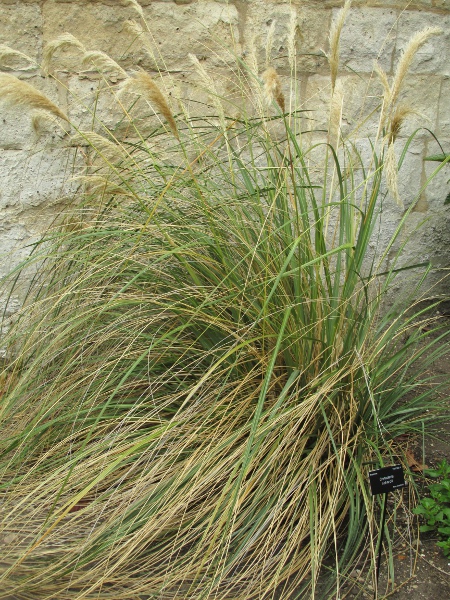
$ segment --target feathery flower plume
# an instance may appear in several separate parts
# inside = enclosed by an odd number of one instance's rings
[[[34,109],[31,114],[31,119],[32,127],[38,139],[47,129],[49,125],[54,125],[58,126],[61,131],[66,136],[69,132],[58,120],[53,114],[41,109]]]
[[[340,38],[345,19],[351,4],[351,0],[346,0],[344,5],[337,17],[333,22],[330,29],[329,39],[330,51],[327,56],[330,65],[332,89],[334,89],[336,82],[339,64],[340,46]]]
[[[281,81],[276,71],[273,67],[267,68],[262,75],[262,79],[264,84],[264,90],[266,98],[269,103],[276,101],[282,111],[285,112],[285,99],[282,90]]]
[[[222,127],[225,128],[225,117],[223,107],[221,102],[219,96],[214,80],[203,66],[195,55],[189,53],[189,58],[194,66],[196,71],[200,77],[205,87],[211,94],[213,104],[217,111]]]
[[[288,28],[287,46],[288,50],[288,59],[291,71],[295,71],[296,46],[296,40],[299,27],[297,21],[297,13],[295,8],[291,7],[290,14],[290,18]]]
[[[149,74],[143,71],[139,71],[132,77],[127,78],[121,85],[121,89],[140,95],[158,109],[167,121],[173,133],[178,140],[179,136],[175,120],[167,102],[160,90]]]
[[[267,34],[265,50],[265,64],[267,70],[271,62],[271,56],[274,43],[275,30],[276,22],[277,21],[273,20],[270,25]]]
[[[126,28],[139,39],[143,47],[147,52],[152,61],[157,65],[157,62],[155,58],[154,49],[151,43],[148,38],[148,34],[139,24],[132,20],[127,20],[125,23]]]
[[[389,143],[386,153],[384,169],[387,186],[389,192],[395,201],[398,206],[403,209],[404,207],[403,201],[401,200],[398,189],[398,179],[397,160],[394,147],[394,142]]]
[[[35,62],[32,58],[21,52],[13,49],[3,44],[0,44],[0,64],[7,66],[8,62],[15,59],[24,60],[29,63],[33,63]]]
[[[127,157],[127,153],[123,147],[95,132],[89,131],[81,131],[71,137],[71,144],[74,146],[83,146],[88,145],[94,149],[97,153],[102,155],[106,160],[111,162],[121,160]]]
[[[73,180],[84,184],[86,193],[92,194],[95,193],[110,194],[128,196],[134,195],[124,187],[108,178],[100,175],[78,175],[73,178]]]
[[[405,119],[410,115],[419,113],[407,105],[401,105],[396,107],[396,108],[390,119],[389,135],[388,140],[389,143],[393,143],[397,138]]]
[[[126,6],[130,6],[135,9],[138,14],[143,18],[141,19],[145,19],[142,7],[141,6],[137,1],[138,0],[122,0],[122,3]]]
[[[329,138],[331,145],[336,149],[338,145],[340,136],[344,98],[341,82],[339,81],[334,89],[330,104],[329,129]]]
[[[443,31],[439,28],[427,27],[427,28],[413,35],[403,52],[398,63],[391,88],[390,95],[390,107],[392,108],[398,98],[405,76],[409,69],[416,53],[419,49],[431,36],[438,35]]]
[[[390,86],[386,72],[385,72],[377,61],[374,61],[374,70],[377,74],[382,85],[384,92],[384,100],[386,104],[389,102],[390,95],[391,89],[390,91]]]
[[[11,105],[22,106],[26,107],[30,109],[34,109],[46,111],[66,121],[69,121],[63,111],[41,92],[29,84],[19,79],[12,75],[4,73],[0,73],[0,99]]]
[[[84,66],[91,64],[95,66],[99,71],[115,71],[119,73],[122,77],[126,78],[127,75],[123,68],[110,57],[106,53],[99,51],[86,51],[83,57],[82,64]]]
[[[78,49],[82,52],[86,52],[84,45],[76,38],[71,34],[66,32],[59,36],[55,39],[50,42],[44,47],[43,54],[43,58],[41,68],[44,73],[48,74],[50,66],[51,61],[55,52],[59,49],[65,49],[69,47],[74,47]]]

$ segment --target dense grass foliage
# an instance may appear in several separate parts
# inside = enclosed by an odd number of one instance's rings
[[[38,265],[23,312],[7,337],[8,358],[0,407],[0,471],[1,527],[5,537],[0,574],[0,599],[14,593],[17,598],[202,599],[303,598],[335,596],[360,552],[373,556],[377,527],[367,482],[367,471],[392,459],[396,437],[423,424],[432,390],[419,373],[441,348],[419,325],[429,321],[427,310],[418,308],[406,318],[379,308],[396,273],[383,259],[401,233],[401,224],[376,260],[370,247],[387,194],[383,181],[387,149],[383,139],[374,140],[368,165],[353,144],[329,139],[315,149],[300,131],[301,112],[283,112],[276,72],[265,75],[275,102],[256,112],[248,108],[246,97],[259,80],[240,62],[242,100],[239,115],[229,116],[226,107],[210,118],[190,117],[186,111],[140,133],[136,130],[119,141],[118,134],[104,129],[103,136],[77,131],[76,144],[91,156],[78,203],[45,238],[15,276],[25,277],[31,265]],[[313,151],[319,153],[319,175],[311,169]],[[151,84],[141,76],[140,94]],[[153,92],[153,103],[164,102]]]

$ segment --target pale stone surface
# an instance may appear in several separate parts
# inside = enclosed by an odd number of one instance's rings
[[[341,41],[341,63],[343,67],[361,73],[372,72],[374,59],[378,61],[386,72],[391,73],[396,34],[398,13],[394,10],[390,10],[371,8],[355,8],[350,11],[342,32]],[[332,11],[335,18],[337,11]]]
[[[41,6],[38,4],[19,3],[15,2],[14,4],[0,4],[0,42],[7,45],[28,55],[34,59],[39,59],[42,47],[42,30],[43,24]]]
[[[443,136],[450,139],[450,78],[448,77],[443,80],[441,84],[439,104],[438,111],[438,115],[437,132],[439,136]]]
[[[54,149],[34,153],[30,151],[14,150],[0,150],[0,170],[4,173],[0,198],[0,210],[7,214],[11,220],[11,214],[18,214],[29,208],[56,201],[74,191],[76,183],[68,181],[72,173],[73,152],[68,150]]]
[[[409,75],[405,79],[399,99],[399,103],[408,106],[418,113],[411,115],[406,119],[401,131],[401,136],[408,136],[419,127],[426,128],[436,131],[437,127],[438,109],[440,93],[440,82],[438,78],[421,75]],[[430,134],[423,129],[418,132],[418,136],[429,136]]]

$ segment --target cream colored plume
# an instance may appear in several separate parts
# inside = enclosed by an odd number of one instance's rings
[[[174,135],[179,139],[179,136],[175,120],[166,100],[156,84],[150,75],[143,71],[139,71],[132,77],[127,78],[121,85],[121,90],[127,91],[135,94],[140,95],[162,114],[167,121]]]
[[[21,52],[11,48],[3,44],[0,44],[0,64],[7,66],[9,60],[13,59],[18,59],[27,61],[29,63],[36,63],[32,58]]]
[[[85,146],[87,145],[93,148],[97,153],[110,162],[120,161],[127,157],[127,153],[121,145],[114,142],[95,132],[89,131],[80,131],[71,138],[71,144],[75,146]]]
[[[44,110],[38,109],[34,109],[31,113],[31,121],[32,127],[38,139],[43,133],[49,130],[49,126],[58,126],[59,134],[63,136],[69,134],[70,127],[64,127],[61,123],[55,116],[55,115]]]
[[[268,67],[261,76],[264,84],[264,91],[267,102],[271,104],[274,100],[278,104],[283,113],[285,110],[285,99],[282,90],[281,81],[276,71],[273,67]]]
[[[141,6],[137,1],[138,0],[122,0],[123,5],[128,6],[130,6],[135,9],[136,12],[140,15],[142,19],[145,19],[142,7]]]
[[[225,127],[225,118],[223,106],[220,100],[219,96],[214,80],[203,66],[195,55],[189,53],[189,59],[190,59],[206,90],[210,93],[212,98],[212,102],[218,113],[219,118],[223,127]]]
[[[50,42],[44,47],[43,54],[43,58],[41,67],[44,73],[48,73],[49,71],[51,61],[56,51],[60,49],[66,49],[70,47],[76,48],[82,52],[86,52],[84,45],[76,38],[71,34],[66,32],[60,36]]]
[[[270,66],[271,60],[272,51],[274,43],[275,32],[276,22],[277,21],[273,20],[269,27],[267,34],[266,40],[265,53],[265,65],[267,69]]]
[[[62,110],[41,92],[29,84],[19,79],[12,75],[4,73],[0,73],[0,99],[10,105],[23,106],[29,109],[33,109],[46,111],[66,121],[69,120]]]
[[[394,142],[390,142],[388,146],[385,157],[384,171],[388,190],[391,195],[399,207],[403,209],[404,205],[402,200],[400,197],[398,189],[398,177],[397,158],[395,152],[394,146]]]
[[[119,73],[125,79],[127,75],[123,68],[115,61],[105,53],[100,51],[88,51],[84,53],[82,61],[82,66],[92,65],[100,71],[115,71]]]
[[[288,59],[291,70],[294,71],[295,69],[296,53],[296,43],[297,35],[299,28],[297,20],[297,13],[295,8],[291,7],[290,13],[290,17],[288,29],[287,45],[288,51]]]
[[[346,0],[344,5],[337,17],[333,22],[330,29],[329,40],[330,51],[327,56],[330,66],[332,89],[334,90],[338,73],[340,50],[340,39],[343,26],[349,9],[351,5],[351,0]]]
[[[151,44],[148,39],[148,35],[146,31],[135,21],[131,20],[127,20],[125,23],[125,27],[141,41],[143,46],[153,60],[154,58],[154,52]]]
[[[410,39],[399,60],[391,88],[390,95],[390,106],[393,106],[398,98],[404,79],[411,65],[413,59],[418,50],[425,44],[428,39],[432,36],[441,34],[442,30],[439,28],[428,27],[425,29],[417,33]]]
[[[418,111],[416,111],[409,106],[405,105],[401,105],[396,107],[390,119],[389,126],[388,142],[390,143],[395,141],[399,134],[405,120],[408,116],[413,115],[419,115]]]

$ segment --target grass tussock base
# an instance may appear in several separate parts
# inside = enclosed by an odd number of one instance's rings
[[[112,90],[113,97],[134,86],[165,118],[144,135],[134,128],[129,109],[124,115],[134,136],[122,140],[104,127],[101,135],[77,130],[72,142],[90,152],[90,167],[81,175],[85,192],[72,212],[38,244],[33,255],[14,276],[26,276],[29,264],[40,264],[24,308],[7,338],[8,362],[3,374],[0,413],[0,534],[3,540],[0,574],[0,598],[41,599],[255,599],[316,597],[320,573],[320,597],[342,597],[349,570],[362,552],[369,560],[372,580],[377,532],[376,507],[368,491],[367,471],[395,456],[395,437],[422,426],[431,391],[419,374],[440,350],[438,335],[425,342],[435,327],[417,328],[416,322],[433,323],[427,312],[418,307],[407,320],[379,310],[396,270],[386,270],[384,258],[400,234],[401,224],[377,260],[369,249],[386,194],[383,182],[386,153],[384,134],[374,140],[369,163],[363,161],[352,143],[339,137],[339,123],[330,123],[334,142],[322,144],[321,177],[309,171],[311,150],[301,132],[301,111],[286,114],[281,82],[273,68],[261,79],[237,58],[242,99],[231,117],[222,98],[218,117],[191,118],[186,110],[175,116],[155,83],[142,73]],[[259,88],[262,97],[273,94],[271,107],[261,100],[255,112],[246,100]],[[57,47],[46,53],[49,62]]]

